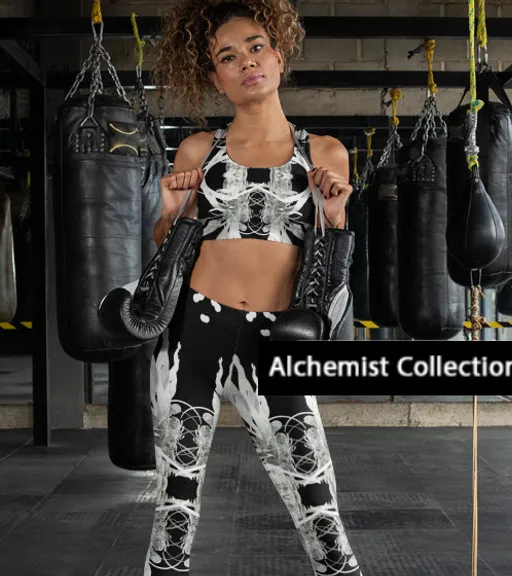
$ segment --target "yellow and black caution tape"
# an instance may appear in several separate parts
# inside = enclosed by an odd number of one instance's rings
[[[0,322],[0,331],[5,331],[26,330],[32,330],[32,321],[19,321],[21,322],[15,321],[17,322]]]
[[[487,321],[482,323],[482,328],[500,329],[503,328],[512,328],[512,321],[504,321],[500,322],[494,321]],[[377,324],[371,321],[354,320],[354,326],[357,327],[371,329],[382,329],[387,327],[377,325]],[[472,329],[472,322],[467,320],[464,324],[464,329]]]
[[[32,321],[22,321],[18,322],[0,322],[0,331],[28,330],[32,330]],[[495,321],[487,321],[482,324],[482,328],[498,329],[507,328],[512,328],[512,321],[503,321],[499,322]],[[379,325],[372,321],[364,320],[354,320],[354,326],[356,327],[370,329],[382,329],[387,327]],[[467,321],[463,323],[465,329],[471,329],[472,325],[471,321]]]

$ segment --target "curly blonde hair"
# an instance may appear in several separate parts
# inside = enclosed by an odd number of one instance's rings
[[[273,48],[281,50],[285,59],[285,72],[283,76],[285,80],[289,77],[289,61],[298,50],[305,35],[298,13],[288,0],[182,0],[166,17],[161,39],[157,47],[156,62],[153,68],[153,77],[157,86],[183,108],[186,117],[203,126],[207,126],[204,116],[206,92],[210,90],[215,94],[208,73],[215,70],[209,51],[210,41],[213,41],[217,29],[233,17],[250,17],[265,29],[271,40]]]

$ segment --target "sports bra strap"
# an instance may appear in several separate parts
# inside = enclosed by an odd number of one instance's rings
[[[173,223],[173,227],[182,215],[188,203],[192,193],[193,189],[189,189],[186,194],[181,204],[176,217]],[[215,133],[213,142],[211,147],[200,165],[201,169],[203,168],[207,160],[210,155],[212,150],[218,142],[222,137],[223,133],[222,129],[218,129]]]
[[[317,185],[312,192],[313,192],[315,208],[315,222],[314,229],[317,230],[316,225],[318,221],[318,217],[320,217],[320,225],[323,237],[325,234],[325,217],[323,207],[323,195]],[[315,167],[305,151],[304,148],[297,137],[296,131],[293,125],[289,122],[289,126],[291,131],[297,148],[311,170],[315,170]]]
[[[323,195],[317,185],[312,192],[313,192],[315,208],[315,231],[319,216],[320,218],[320,225],[323,237],[325,234],[325,217],[323,207]],[[312,171],[315,167],[306,153],[296,134],[296,131],[293,125],[289,123],[290,130],[294,139],[295,145],[301,154],[306,163]],[[218,129],[215,133],[214,140],[208,153],[201,164],[201,169],[210,155],[211,151],[222,137],[226,134],[226,129]],[[183,213],[187,205],[193,190],[189,189],[182,202],[173,225],[174,226]]]

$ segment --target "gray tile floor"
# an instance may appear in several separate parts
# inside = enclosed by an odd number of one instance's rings
[[[4,431],[0,432],[0,572],[1,576],[141,576],[153,515],[153,473],[132,473],[115,468],[108,460],[105,431],[54,431],[54,444],[50,449],[30,446],[30,431]],[[471,430],[465,429],[326,428],[338,481],[338,500],[349,537],[366,576],[470,576],[471,570],[472,499],[471,494]],[[256,457],[243,429],[218,429],[209,461],[201,520],[193,551],[190,576],[313,576],[286,510]],[[479,576],[512,576],[512,428],[479,430]]]

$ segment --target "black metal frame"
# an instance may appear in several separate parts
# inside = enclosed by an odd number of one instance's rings
[[[48,204],[47,199],[47,185],[46,150],[47,141],[46,118],[46,109],[47,89],[43,72],[31,56],[18,44],[12,40],[0,39],[0,51],[6,58],[13,72],[9,76],[8,86],[12,89],[19,88],[28,88],[30,92],[31,132],[31,156],[28,160],[31,172],[31,196],[32,208],[31,227],[33,258],[33,287],[36,297],[34,301],[31,336],[32,348],[33,414],[33,445],[46,446],[50,444],[51,429],[49,416],[50,410],[50,401],[47,359],[47,325],[46,318],[47,306],[46,249],[45,245],[47,224],[46,212]]]
[[[25,18],[0,18],[0,51],[12,71],[0,73],[0,87],[26,88],[30,89],[32,136],[31,157],[33,214],[32,229],[34,268],[34,289],[37,303],[33,312],[33,424],[35,445],[48,446],[51,438],[50,403],[47,358],[47,335],[46,316],[47,308],[46,247],[47,210],[46,103],[48,89],[69,88],[76,76],[76,72],[62,71],[46,74],[30,54],[19,45],[15,40],[58,38],[91,39],[91,22],[89,18],[64,19]],[[389,17],[304,17],[303,22],[308,38],[401,38],[422,39],[427,38],[466,38],[468,33],[467,18]],[[357,88],[426,87],[426,71],[294,71],[290,83],[297,87]],[[104,18],[104,37],[109,38],[134,38],[129,17]],[[487,29],[489,38],[512,38],[512,18],[487,18]],[[439,87],[466,87],[469,76],[467,72],[436,72],[436,81]],[[139,29],[145,38],[157,38],[163,20],[157,17],[138,17]],[[512,68],[497,74],[506,87],[512,87]],[[325,127],[326,117],[303,118],[301,122]],[[120,72],[121,83],[133,87],[134,74]],[[152,80],[146,72],[145,81],[149,86]],[[108,85],[109,77],[104,81]]]
[[[308,38],[391,38],[395,37],[416,39],[433,38],[462,38],[468,36],[468,19],[464,17],[380,17],[323,16],[301,18]],[[6,39],[45,38],[85,38],[91,35],[91,20],[85,17],[70,19],[19,18],[0,18],[0,38]],[[133,30],[129,17],[104,17],[104,37],[133,38]],[[512,38],[512,18],[486,18],[488,36],[494,38]],[[140,32],[146,37],[157,37],[162,26],[162,19],[158,17],[150,17],[138,16],[137,21]]]

